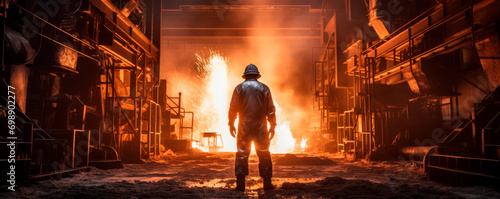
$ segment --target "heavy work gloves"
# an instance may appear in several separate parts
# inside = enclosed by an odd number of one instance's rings
[[[275,126],[271,126],[269,130],[270,136],[270,140],[272,140],[274,138],[275,134]]]
[[[229,125],[230,133],[233,138],[236,138],[236,129],[234,125]],[[275,134],[275,126],[271,126],[269,130],[270,136],[270,140],[272,140],[274,138]]]
[[[232,137],[236,138],[236,129],[234,125],[230,125],[229,127],[230,129],[230,133]]]
[[[230,125],[229,127],[230,129],[230,133],[232,137],[236,138],[236,129],[234,125]],[[275,127],[271,127],[269,130],[270,136],[270,140],[272,140],[274,138],[275,134]]]

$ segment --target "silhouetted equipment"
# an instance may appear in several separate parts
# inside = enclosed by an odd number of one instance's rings
[[[430,173],[431,176],[437,180],[443,180],[442,177],[447,177],[447,181],[459,184],[480,184],[499,183],[500,171],[497,169],[500,168],[500,136],[500,103],[500,86],[495,91],[489,94],[479,103],[475,104],[473,112],[471,116],[463,121],[440,143],[436,146],[434,151],[428,154],[424,163],[425,170]]]
[[[1,61],[0,78],[0,154],[6,158],[11,152],[10,142],[15,140],[16,178],[17,183],[88,169],[92,166],[105,169],[122,167],[122,162],[135,163],[160,156],[165,150],[184,151],[192,149],[194,143],[204,143],[211,152],[220,148],[220,134],[205,131],[196,141],[194,112],[187,110],[180,91],[167,92],[167,80],[160,78],[160,45],[162,39],[168,43],[168,50],[187,53],[199,46],[232,42],[239,47],[250,38],[273,38],[286,45],[296,43],[290,48],[312,48],[311,57],[297,57],[297,63],[311,63],[313,110],[309,130],[314,137],[308,141],[308,146],[319,142],[325,151],[338,152],[352,159],[369,158],[373,160],[405,160],[422,166],[431,178],[460,184],[499,183],[500,139],[500,35],[499,14],[500,0],[394,1],[389,0],[305,1],[288,0],[270,1],[264,6],[261,1],[230,1],[215,12],[213,1],[195,1],[173,0],[164,1],[124,0],[39,1],[35,4],[31,1],[0,0]],[[242,22],[240,16],[250,11],[259,13],[254,27]],[[0,171],[8,171],[11,163],[0,157]],[[9,101],[8,89],[15,90],[15,103]],[[49,11],[44,3],[53,3]],[[267,19],[274,19],[276,23],[268,24]],[[162,24],[162,16],[170,20]],[[197,23],[184,23],[195,19]],[[7,134],[12,129],[15,136]]]
[[[2,43],[8,45],[2,51],[1,88],[7,92],[7,86],[13,86],[17,98],[15,107],[16,163],[16,182],[20,182],[82,170],[88,170],[90,165],[105,169],[122,167],[122,161],[135,162],[158,156],[161,152],[162,115],[165,107],[160,105],[159,72],[159,50],[161,27],[161,1],[151,1],[146,5],[143,0],[127,1],[127,5],[121,5],[121,1],[99,0],[86,0],[82,1],[53,1],[51,5],[54,10],[47,10],[44,5],[21,1],[3,1],[0,5],[1,14],[0,27],[7,37],[2,37]],[[5,143],[9,142],[7,119],[3,115],[0,119],[0,142]],[[7,110],[7,96],[2,92],[0,102],[2,111]],[[2,159],[0,163],[0,167],[7,171],[9,163]],[[2,154],[7,154],[11,150],[3,150]],[[7,182],[2,176],[2,184]],[[2,148],[8,146],[2,143]]]
[[[166,95],[165,105],[163,111],[163,115],[167,115],[168,118],[170,118],[170,121],[174,120],[178,121],[179,125],[178,137],[176,134],[175,139],[171,136],[164,139],[166,146],[174,151],[186,151],[192,148],[193,137],[194,123],[194,112],[190,111],[186,111],[182,106],[182,92],[178,92],[178,97],[170,97]],[[169,132],[174,132],[177,127],[175,125],[171,127],[170,122],[163,125],[163,129],[169,129]],[[190,133],[189,137],[185,137],[184,133],[188,129]],[[190,120],[188,124],[184,121],[187,116]]]
[[[362,158],[407,160],[424,166],[432,178],[460,184],[497,183],[499,178],[498,115],[498,99],[499,73],[498,69],[500,50],[498,22],[499,17],[494,8],[500,6],[500,1],[491,0],[475,1],[469,0],[402,2],[397,3],[383,0],[371,0],[356,6],[352,1],[340,2],[324,5],[322,33],[328,38],[323,43],[323,54],[313,59],[314,87],[314,106],[319,124],[319,130],[327,141],[325,146],[326,150],[343,152],[347,157]],[[367,17],[363,17],[365,22],[356,19],[355,11],[360,11],[355,6],[366,7]],[[336,150],[332,146],[335,142]]]

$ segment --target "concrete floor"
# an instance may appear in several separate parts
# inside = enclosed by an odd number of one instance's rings
[[[453,187],[440,184],[428,179],[421,169],[405,161],[397,162],[369,162],[359,161],[353,162],[345,161],[340,155],[324,154],[294,154],[298,157],[280,154],[273,154],[274,170],[273,182],[278,189],[271,191],[263,191],[262,186],[262,181],[258,174],[258,158],[253,154],[249,160],[250,174],[247,178],[247,191],[243,192],[232,191],[235,187],[234,170],[234,153],[204,153],[198,152],[190,154],[166,154],[156,160],[147,162],[143,164],[125,164],[123,169],[103,170],[94,168],[89,172],[79,173],[67,178],[44,180],[26,187],[19,187],[17,192],[0,193],[0,198],[150,198],[303,198],[443,198],[500,198],[500,193],[491,187]]]

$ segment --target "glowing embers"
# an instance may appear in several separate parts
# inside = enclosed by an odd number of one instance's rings
[[[229,93],[227,73],[228,67],[228,60],[217,52],[211,50],[207,58],[204,58],[204,55],[196,54],[198,60],[196,64],[198,65],[198,71],[200,72],[200,76],[206,85],[202,88],[206,89],[200,92],[204,93],[204,98],[199,107],[197,115],[199,115],[201,120],[198,124],[197,129],[204,132],[205,131],[217,132],[221,135],[224,145],[221,151],[236,151],[236,140],[230,135],[227,123],[227,114],[229,102]],[[208,151],[208,146],[202,146],[201,150]]]

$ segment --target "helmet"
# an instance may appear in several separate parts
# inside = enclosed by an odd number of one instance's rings
[[[251,64],[249,65],[245,68],[244,75],[260,75],[260,73],[258,69],[255,65]]]

